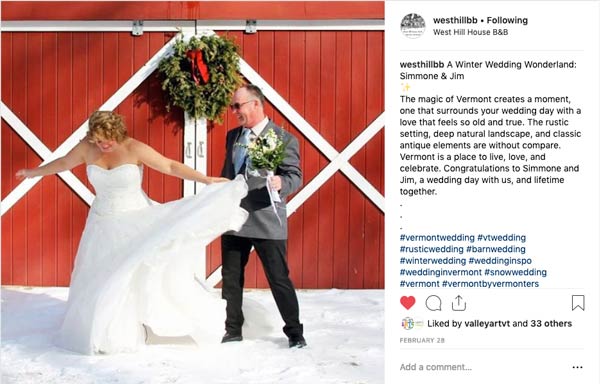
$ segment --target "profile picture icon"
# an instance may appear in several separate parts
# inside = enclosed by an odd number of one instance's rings
[[[410,330],[414,328],[415,326],[415,321],[410,317],[405,317],[404,319],[403,317],[401,324],[403,329],[404,328],[406,330]]]
[[[419,329],[421,329],[424,325],[424,321],[421,319],[414,319],[411,317],[406,317],[402,319],[401,324],[402,328],[406,330]]]
[[[419,15],[415,13],[405,15],[401,22],[401,31],[406,37],[411,38],[418,38],[424,33],[425,29],[425,20]]]

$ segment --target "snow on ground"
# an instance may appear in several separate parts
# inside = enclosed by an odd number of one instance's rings
[[[52,337],[60,325],[68,293],[68,288],[2,287],[1,346],[1,384],[57,383],[88,384],[134,383],[138,384],[183,384],[192,383],[217,384],[300,383],[307,384],[348,383],[359,384],[384,382],[384,290],[299,290],[298,295],[308,348],[290,350],[281,329],[282,324],[270,292],[266,290],[248,290],[244,297],[259,302],[266,310],[276,327],[269,330],[245,330],[244,342],[197,346],[188,340],[152,338],[153,343],[135,353],[111,355],[84,356],[57,348],[52,343]]]

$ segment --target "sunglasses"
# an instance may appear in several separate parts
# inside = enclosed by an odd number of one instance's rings
[[[241,103],[234,103],[229,105],[229,106],[232,111],[235,110],[239,110],[242,106],[256,100],[251,100]]]

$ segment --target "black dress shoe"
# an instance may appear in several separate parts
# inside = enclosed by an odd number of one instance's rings
[[[227,332],[223,337],[221,343],[236,342],[244,340],[241,334]]]
[[[289,348],[302,348],[307,346],[305,339],[301,336],[298,337],[290,337],[289,340]]]

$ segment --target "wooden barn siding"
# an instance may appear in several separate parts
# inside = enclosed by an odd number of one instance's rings
[[[52,152],[98,108],[138,69],[157,51],[163,46],[168,37],[162,34],[146,34],[134,40],[128,33],[36,33],[2,33],[2,100]],[[2,284],[45,286],[65,286],[69,284],[74,259],[89,207],[58,176],[47,176],[38,183],[2,217]],[[149,143],[167,156],[181,159],[182,145],[181,118],[176,114],[166,115],[159,102],[148,107],[148,100],[163,100],[158,80],[151,76],[115,110],[124,116],[132,136]],[[42,161],[2,119],[2,199],[19,183],[13,176],[18,169],[37,166]],[[147,169],[143,186],[155,201],[168,201],[182,196],[181,181]],[[83,165],[72,172],[90,188]]]
[[[52,151],[165,43],[170,35],[147,33],[137,39],[122,33],[6,33],[2,35],[2,99]],[[383,32],[261,32],[253,35],[232,32],[242,49],[242,56],[312,125],[339,151],[343,150],[363,129],[383,111]],[[289,262],[292,278],[298,288],[384,288],[383,240],[383,214],[339,171],[290,218]],[[71,268],[88,208],[58,177],[50,176],[39,183],[2,218],[2,284],[33,285],[68,285]],[[182,159],[181,111],[164,112],[159,82],[152,76],[118,107],[117,111],[124,115],[133,136],[148,143],[169,157]],[[2,197],[6,196],[16,185],[13,175],[18,168],[36,166],[41,161],[3,121],[2,126]],[[352,165],[383,194],[383,130],[351,159]],[[330,162],[276,110],[268,105],[267,112],[277,124],[282,124],[299,138],[306,184]],[[223,163],[225,131],[236,125],[235,117],[228,113],[223,124],[211,124],[209,131],[208,164],[210,174],[218,174]],[[146,169],[144,187],[152,199],[159,201],[171,200],[181,196],[181,182]],[[247,287],[268,287],[257,258],[252,257],[247,268]],[[214,271],[220,264],[220,245],[217,241],[208,248],[207,271]],[[74,172],[82,181],[87,182],[81,167]],[[41,84],[41,88],[21,87],[17,84]],[[42,53],[39,42],[44,41]]]

